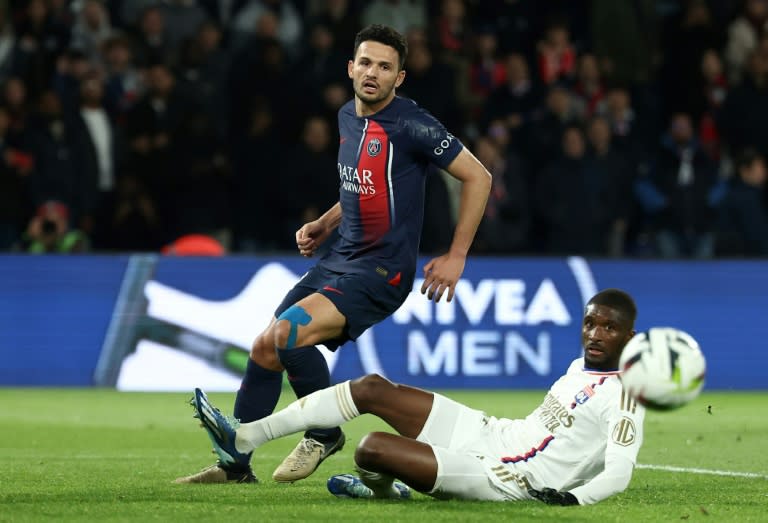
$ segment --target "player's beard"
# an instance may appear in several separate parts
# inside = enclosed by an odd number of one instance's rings
[[[353,85],[353,89],[357,98],[361,100],[365,105],[372,106],[377,104],[387,99],[394,89],[394,85],[393,85],[386,89],[379,84],[379,88],[376,93],[372,94],[364,93],[363,83],[361,80],[358,84],[356,81]]]

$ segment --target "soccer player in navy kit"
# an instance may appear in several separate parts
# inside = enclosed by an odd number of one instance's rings
[[[337,227],[339,239],[285,297],[269,326],[255,340],[243,382],[235,401],[234,416],[244,423],[260,419],[273,412],[280,393],[283,369],[288,372],[290,384],[299,399],[330,385],[329,371],[324,358],[315,345],[320,343],[333,350],[393,313],[404,302],[413,285],[423,217],[425,178],[429,164],[434,164],[462,182],[459,214],[449,252],[426,263],[421,291],[431,300],[451,300],[487,201],[491,183],[489,171],[437,120],[413,102],[396,96],[395,91],[405,80],[406,41],[400,33],[386,26],[371,25],[356,34],[353,59],[348,62],[348,75],[353,84],[354,98],[339,110],[340,143],[337,166],[340,186],[340,201],[316,220],[303,225],[295,234],[299,252],[309,258]],[[272,474],[275,481],[292,482],[309,476],[326,457],[342,448],[345,435],[337,428],[307,431],[295,449]],[[256,482],[248,463],[221,458],[218,463],[192,476],[177,479],[182,483]]]

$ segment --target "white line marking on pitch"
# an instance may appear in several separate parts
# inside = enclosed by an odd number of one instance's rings
[[[691,468],[671,466],[661,465],[637,464],[635,468],[644,469],[665,471],[674,472],[681,472],[697,474],[703,474],[723,476],[768,479],[768,475],[755,473],[719,470],[696,468]]]

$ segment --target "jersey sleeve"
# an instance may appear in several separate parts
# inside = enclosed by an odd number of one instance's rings
[[[614,494],[621,492],[627,488],[631,479],[638,453],[643,441],[643,426],[645,409],[621,389],[619,401],[612,400],[603,413],[601,421],[607,425],[608,435],[605,456],[604,469],[590,481],[570,491],[578,500],[580,504],[594,504]]]
[[[427,158],[427,160],[441,168],[446,168],[456,157],[464,147],[460,140],[452,135],[438,120],[426,111],[416,106],[409,116],[406,125],[413,146],[417,152]]]

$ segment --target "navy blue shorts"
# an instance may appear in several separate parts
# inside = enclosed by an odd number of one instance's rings
[[[368,328],[393,314],[402,305],[412,288],[401,283],[394,285],[386,278],[373,271],[369,274],[353,273],[341,273],[330,270],[317,264],[305,274],[302,278],[286,295],[275,311],[275,317],[279,317],[285,310],[307,296],[316,292],[326,296],[346,319],[343,335],[339,338],[322,342],[329,350],[335,350],[347,341],[354,340]]]

